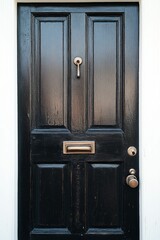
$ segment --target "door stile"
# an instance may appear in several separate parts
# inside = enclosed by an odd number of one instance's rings
[[[85,45],[86,43],[85,25],[86,23],[85,18],[85,14],[81,13],[71,13],[71,29],[73,29],[71,33],[71,126],[72,132],[77,133],[83,133],[86,127],[86,118],[85,114],[86,102],[86,94],[85,90],[86,78],[87,75],[85,71],[86,61]],[[76,70],[77,66],[73,63],[73,61],[75,57],[81,57],[83,62],[80,66],[80,76],[78,79],[76,74],[77,68]]]
[[[71,65],[71,121],[71,131],[76,139],[82,138],[82,141],[85,136],[83,134],[86,128],[86,87],[85,87],[87,79],[86,68],[86,51],[85,53],[86,35],[85,28],[86,24],[85,13],[71,13],[71,57],[70,61]],[[84,232],[85,228],[86,216],[85,214],[86,210],[86,204],[85,183],[86,179],[85,178],[85,174],[86,164],[84,158],[74,156],[72,162],[72,196],[72,233],[80,233]],[[73,62],[76,57],[82,58],[82,63],[80,66],[80,77],[77,77],[77,67]]]
[[[84,166],[86,165],[84,161],[74,161],[76,162],[72,162],[72,187],[73,185],[72,194],[72,214],[73,212],[72,221],[72,233],[84,233],[85,229],[86,221],[86,214],[85,216],[86,208],[86,202],[85,185],[86,179],[85,174],[86,176],[85,171],[86,167]]]
[[[125,149],[126,153],[125,154],[125,169],[124,176],[129,175],[129,170],[133,167],[136,171],[135,175],[138,179],[139,175],[139,165],[138,163],[139,155],[138,151],[135,156],[128,156],[127,151],[128,147],[133,146],[139,149],[138,134],[138,43],[139,39],[138,30],[139,27],[138,22],[138,8],[137,7],[127,8],[125,10],[124,20],[125,32],[127,32],[124,37],[124,60],[125,58],[124,67],[124,113],[124,117],[123,128],[125,135],[126,148]],[[139,188],[133,189],[129,187],[124,187],[125,192],[124,195],[126,196],[125,203],[125,208],[126,210],[124,214],[125,216],[125,224],[127,228],[128,235],[132,235],[131,239],[139,239],[139,216],[138,211],[134,210],[139,208]]]
[[[18,30],[20,34],[18,36],[18,46],[19,44],[18,52],[18,80],[19,78],[18,85],[18,118],[18,173],[19,171],[18,180],[18,186],[19,190],[18,195],[18,233],[19,239],[23,239],[25,240],[29,239],[29,233],[30,229],[28,227],[30,224],[30,216],[31,212],[30,205],[30,183],[31,185],[30,178],[30,158],[29,160],[30,152],[30,136],[31,114],[30,94],[31,80],[31,67],[30,63],[31,59],[31,33],[30,29],[31,23],[31,19],[30,8],[27,7],[23,8],[23,7],[18,9],[18,17],[20,20],[18,23]]]

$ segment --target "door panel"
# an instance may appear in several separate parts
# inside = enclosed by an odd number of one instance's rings
[[[46,227],[46,228],[50,227],[54,228],[59,227],[67,227],[67,218],[68,212],[71,208],[70,203],[70,196],[69,192],[71,187],[69,186],[70,184],[69,178],[68,167],[66,164],[38,164],[34,166],[33,176],[34,178],[33,196],[34,202],[33,206],[34,214],[34,223],[35,227]]]
[[[41,81],[40,83],[41,87],[40,101],[41,111],[41,125],[53,125],[64,126],[64,84],[65,80],[64,75],[65,70],[64,63],[66,64],[66,56],[64,56],[64,45],[68,42],[62,37],[67,35],[63,32],[65,31],[64,27],[64,23],[60,19],[56,19],[55,22],[41,22],[41,30],[40,28],[41,34],[40,39],[41,47],[40,51],[41,55],[40,57]]]
[[[65,239],[127,240],[139,240],[138,197],[138,188],[132,189],[126,183],[126,177],[130,174],[129,169],[134,168],[138,178],[138,154],[132,157],[127,154],[128,146],[134,146],[138,149],[138,4],[64,4],[19,4],[18,17],[18,42],[19,48],[18,52],[19,96],[19,240],[60,240]],[[95,154],[63,154],[63,141],[95,141]],[[80,67],[80,77],[77,77],[77,67],[74,63],[74,58],[78,56],[82,58],[82,63]]]
[[[34,16],[32,24],[32,28],[34,32],[32,36],[32,40],[34,44],[32,45],[34,57],[32,58],[35,60],[34,79],[32,84],[33,112],[33,119],[36,127],[67,127],[68,101],[67,89],[68,83],[68,41],[69,43],[68,29],[69,21],[68,16],[62,16],[58,14],[58,16],[52,16],[46,17]]]
[[[89,84],[91,85],[89,115],[89,121],[91,126],[105,127],[106,126],[114,126],[121,127],[122,99],[122,75],[121,77],[122,69],[122,62],[120,62],[122,55],[122,16],[112,15],[114,16],[88,16],[89,34],[88,42],[89,68]]]
[[[120,164],[113,164],[95,163],[89,165],[88,170],[88,203],[89,225],[89,232],[91,228],[95,228],[94,231],[96,232],[98,228],[104,228],[103,231],[107,233],[109,228],[120,228],[122,225],[121,217],[122,215],[122,201],[121,203],[122,195],[122,188],[121,190],[122,182],[122,174]]]
[[[101,22],[103,23],[94,22],[94,27],[93,29],[94,33],[94,37],[93,41],[94,47],[93,51],[94,55],[93,62],[94,60],[94,66],[93,64],[94,72],[94,125],[116,125],[116,23],[109,23]],[[108,96],[107,101],[103,96]]]

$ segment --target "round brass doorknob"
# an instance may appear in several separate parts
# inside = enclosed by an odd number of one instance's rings
[[[137,179],[135,175],[128,175],[126,178],[126,182],[128,186],[132,188],[136,188],[138,185],[139,184]]]

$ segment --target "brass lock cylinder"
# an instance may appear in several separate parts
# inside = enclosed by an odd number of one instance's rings
[[[137,150],[136,147],[132,146],[130,146],[127,150],[128,155],[133,157],[137,154]]]

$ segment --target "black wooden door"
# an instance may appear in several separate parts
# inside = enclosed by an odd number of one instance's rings
[[[138,240],[138,188],[131,188],[125,182],[131,168],[136,170],[135,175],[138,179],[138,152],[130,156],[127,151],[128,147],[135,146],[138,150],[138,4],[132,4],[37,4],[20,4],[18,10],[18,55],[19,95],[19,240],[66,240],[73,239]],[[74,147],[74,142],[68,142],[71,147],[66,154],[63,149],[63,144],[67,141],[78,142],[78,152]],[[90,145],[83,149],[83,141],[95,142],[95,153],[90,153]],[[77,67],[73,62],[75,57],[81,57],[80,76],[77,77]]]

